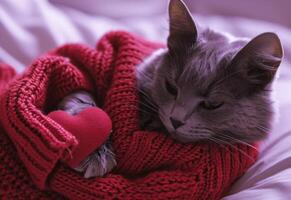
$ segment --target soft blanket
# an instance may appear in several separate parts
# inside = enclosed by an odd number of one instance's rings
[[[95,49],[81,44],[69,44],[56,49],[46,55],[36,59],[33,63],[23,74],[15,76],[13,70],[6,65],[1,65],[0,100],[0,193],[1,199],[55,199],[59,198],[82,199],[219,199],[227,192],[233,182],[245,172],[253,163],[258,152],[248,145],[238,144],[232,146],[228,145],[220,145],[209,142],[204,142],[193,144],[181,144],[161,133],[140,130],[138,108],[138,94],[136,89],[135,68],[144,58],[162,45],[149,42],[125,32],[110,32],[99,41]],[[113,172],[102,178],[86,179],[66,166],[62,161],[68,158],[77,146],[77,141],[74,136],[46,115],[51,108],[66,95],[78,89],[88,90],[96,95],[99,103],[112,119],[113,127],[112,142],[117,158],[117,165]]]

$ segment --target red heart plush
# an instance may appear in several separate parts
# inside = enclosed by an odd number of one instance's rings
[[[78,145],[72,154],[72,159],[66,160],[67,164],[72,168],[77,167],[79,163],[83,160],[91,153],[103,144],[109,136],[110,132],[112,128],[112,123],[109,117],[104,111],[99,108],[93,107],[95,108],[88,108],[73,116],[69,114],[64,111],[58,110],[60,111],[54,111],[48,114],[48,118],[49,117],[61,125],[65,129],[73,134],[77,139],[79,143]]]

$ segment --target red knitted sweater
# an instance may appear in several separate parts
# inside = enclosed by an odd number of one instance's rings
[[[125,32],[112,32],[105,35],[99,42],[96,48],[91,48],[81,44],[71,44],[63,46],[38,59],[21,75],[15,77],[14,71],[6,65],[1,65],[0,72],[0,183],[0,199],[86,199],[207,199],[220,199],[228,190],[233,182],[247,170],[256,158],[257,151],[246,145],[238,144],[233,147],[226,145],[222,146],[211,143],[181,144],[175,141],[161,133],[141,131],[138,124],[137,96],[135,74],[135,68],[142,59],[160,46],[159,44],[151,43]],[[117,158],[117,165],[113,172],[104,177],[91,179],[86,179],[64,165],[62,161],[67,158],[77,145],[76,137],[44,114],[61,99],[68,94],[76,89],[86,89],[98,94],[99,101],[112,120],[114,129],[112,141]]]

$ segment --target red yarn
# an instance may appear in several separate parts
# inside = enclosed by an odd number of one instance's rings
[[[137,104],[138,98],[136,89],[135,68],[142,59],[160,46],[143,40],[125,32],[112,32],[105,35],[99,42],[95,49],[79,44],[64,45],[47,55],[36,60],[28,70],[20,77],[10,83],[8,89],[0,97],[0,115],[1,125],[4,129],[0,128],[0,194],[3,199],[54,199],[66,197],[72,199],[206,199],[220,199],[228,190],[233,182],[250,167],[257,155],[257,151],[246,145],[238,144],[233,146],[219,145],[212,143],[182,144],[175,141],[161,133],[143,131],[139,130]],[[113,124],[112,142],[117,158],[117,166],[113,172],[104,177],[92,179],[86,179],[67,167],[62,162],[77,145],[76,137],[45,115],[47,111],[66,95],[77,89],[86,89],[98,94],[100,102],[104,102],[103,108],[111,117]],[[1,79],[6,74],[5,68],[1,68]],[[5,85],[2,79],[0,85]]]

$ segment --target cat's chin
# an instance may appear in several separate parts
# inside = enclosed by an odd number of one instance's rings
[[[193,143],[198,142],[204,139],[201,138],[194,138],[184,137],[180,135],[178,134],[180,133],[173,132],[169,132],[170,137],[177,141],[181,143]]]

